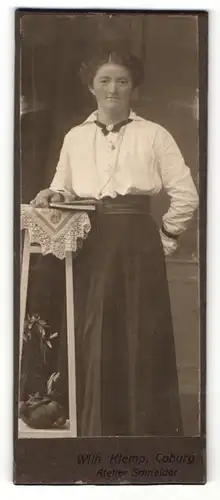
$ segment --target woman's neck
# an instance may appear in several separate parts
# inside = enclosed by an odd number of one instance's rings
[[[112,112],[109,110],[106,111],[102,109],[98,109],[98,120],[102,123],[106,125],[115,124],[127,119],[128,119],[130,112],[130,110],[120,110],[118,113],[113,110],[112,111]]]

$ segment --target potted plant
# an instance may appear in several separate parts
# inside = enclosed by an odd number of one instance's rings
[[[56,332],[52,334],[49,325],[36,314],[33,315],[28,315],[25,322],[23,338],[24,338],[21,368],[20,393],[20,418],[28,425],[35,428],[50,428],[58,425],[63,426],[66,420],[62,406],[59,403],[58,383],[60,378],[60,373],[52,371],[53,359],[52,353],[54,341],[60,335]]]

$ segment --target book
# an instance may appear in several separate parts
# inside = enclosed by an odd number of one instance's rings
[[[64,202],[51,202],[50,205],[51,208],[66,209],[71,210],[75,210],[94,211],[96,208],[97,200],[91,199],[79,199],[71,202],[66,203]]]

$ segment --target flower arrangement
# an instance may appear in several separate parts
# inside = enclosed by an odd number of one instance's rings
[[[40,342],[40,348],[43,360],[46,365],[47,353],[48,348],[52,349],[52,345],[51,341],[56,338],[60,335],[56,332],[51,334],[49,325],[45,321],[40,318],[40,316],[36,314],[32,316],[28,315],[24,323],[24,331],[23,338],[25,343],[31,340],[33,335],[38,335]]]
[[[20,388],[20,402],[19,415],[22,420],[31,427],[45,429],[64,425],[66,421],[63,409],[59,402],[58,383],[60,379],[60,372],[51,371],[51,352],[53,349],[54,340],[60,336],[57,332],[51,333],[50,326],[37,314],[32,315],[28,315],[25,323],[23,336],[24,342],[23,347],[21,373]]]

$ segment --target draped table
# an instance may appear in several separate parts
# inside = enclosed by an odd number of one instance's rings
[[[73,270],[72,259],[72,253],[78,250],[87,236],[91,228],[90,220],[87,213],[83,211],[49,208],[35,208],[29,205],[21,205],[21,230],[24,230],[24,239],[21,272],[20,295],[20,329],[19,366],[21,369],[21,358],[22,354],[24,325],[26,310],[30,257],[31,253],[40,253],[43,255],[53,254],[59,259],[65,259],[66,295],[67,331],[69,394],[69,431],[59,431],[54,429],[50,431],[41,430],[40,437],[64,437],[64,432],[73,437],[77,436],[76,401],[75,366],[75,343],[74,320]],[[40,431],[33,432],[28,437],[38,437]]]

